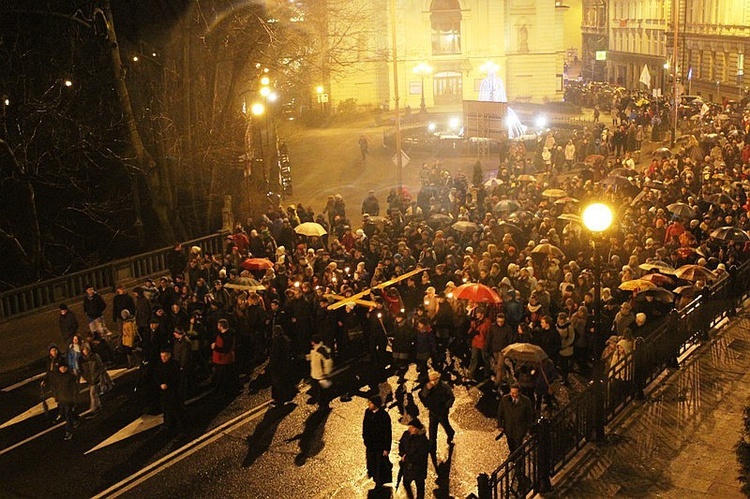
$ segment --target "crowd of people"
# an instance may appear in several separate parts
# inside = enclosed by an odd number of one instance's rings
[[[330,403],[332,366],[351,359],[365,359],[384,373],[390,365],[399,379],[396,399],[408,398],[404,385],[412,381],[425,390],[425,405],[434,386],[490,382],[500,393],[514,391],[501,407],[502,426],[521,390],[537,412],[558,405],[551,389],[557,379],[567,386],[573,373],[585,379],[602,358],[617,359],[633,350],[633,339],[648,336],[668,314],[718,280],[730,277],[748,256],[750,161],[750,119],[747,112],[732,120],[712,111],[701,114],[694,135],[683,136],[672,150],[659,150],[647,161],[636,157],[650,136],[656,102],[636,106],[631,95],[619,94],[610,134],[605,124],[593,122],[564,140],[560,129],[541,133],[534,152],[517,143],[508,148],[490,182],[474,182],[459,172],[449,172],[438,163],[422,165],[419,193],[391,191],[383,203],[372,191],[354,211],[340,195],[332,195],[319,214],[301,204],[269,209],[265,215],[236,225],[221,254],[205,254],[198,248],[175,247],[167,260],[171,274],[128,291],[118,289],[112,312],[113,334],[122,339],[112,353],[102,343],[104,309],[90,305],[86,312],[90,337],[79,337],[66,306],[61,311],[60,327],[65,341],[86,360],[93,352],[105,363],[120,355],[130,366],[141,365],[144,404],[151,412],[165,410],[168,425],[184,424],[182,401],[204,380],[211,379],[218,396],[230,398],[240,391],[239,376],[262,366],[271,377],[273,402],[284,405],[295,397],[297,386],[290,372],[312,380],[311,400],[324,408]],[[605,202],[614,210],[614,223],[596,243],[602,259],[600,310],[596,318],[593,236],[581,223],[580,209],[592,201]],[[55,380],[64,369],[98,387],[102,368],[63,358],[56,346],[50,349],[49,381],[64,402],[66,381]],[[501,352],[513,343],[531,343],[541,348],[548,359],[534,366],[511,362]],[[448,419],[449,403],[443,400],[430,409],[429,450],[435,452],[437,426],[443,425],[452,443],[454,432]],[[474,282],[492,288],[500,300],[471,302],[454,296],[458,286]],[[689,263],[711,271],[681,280],[673,270]],[[421,455],[423,426],[415,417],[408,438]],[[673,292],[658,293],[622,284],[640,278]],[[299,235],[294,228],[314,221],[326,231],[320,236]],[[518,445],[518,433],[507,434],[509,444]],[[367,410],[376,413],[386,401],[382,399]],[[411,364],[416,364],[416,379],[408,379]],[[92,393],[91,410],[101,404]]]

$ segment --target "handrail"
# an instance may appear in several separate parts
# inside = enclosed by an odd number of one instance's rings
[[[741,265],[736,274],[704,288],[704,295],[698,297],[681,309],[673,312],[646,338],[639,338],[635,349],[613,365],[606,359],[599,362],[595,367],[593,379],[585,389],[574,397],[549,419],[541,418],[534,434],[490,475],[483,473],[477,477],[479,499],[519,497],[526,497],[529,492],[546,492],[550,486],[550,478],[560,471],[589,441],[603,438],[606,424],[627,408],[634,399],[642,397],[644,388],[655,379],[670,365],[707,335],[709,330],[735,312],[736,306],[750,296],[750,260]],[[523,469],[530,482],[522,491],[518,490],[514,463],[524,462]]]
[[[174,248],[170,246],[119,260],[62,276],[9,290],[0,294],[0,322],[26,315],[56,304],[82,296],[86,285],[91,285],[101,292],[110,292],[121,282],[133,279],[142,279],[163,272],[167,269],[167,256]],[[183,246],[199,246],[204,254],[221,253],[224,249],[224,241],[228,232],[218,232],[210,235],[184,242]]]

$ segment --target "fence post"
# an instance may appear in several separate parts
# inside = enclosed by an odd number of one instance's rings
[[[553,489],[550,480],[553,459],[552,456],[551,422],[544,417],[540,417],[537,428],[539,440],[537,459],[538,487],[537,493],[543,493],[551,492]]]
[[[645,369],[646,369],[644,360],[646,352],[645,351],[645,340],[641,337],[637,337],[634,342],[633,361],[633,371],[634,393],[635,400],[643,400],[645,397],[644,391],[645,385],[644,381],[646,376]]]
[[[593,373],[594,387],[592,405],[592,421],[591,421],[593,432],[592,436],[595,442],[606,442],[605,428],[606,422],[606,386],[608,370],[604,361],[598,360],[594,366]]]
[[[478,491],[478,495],[479,499],[491,499],[492,497],[490,485],[489,476],[487,473],[480,473],[477,478]]]

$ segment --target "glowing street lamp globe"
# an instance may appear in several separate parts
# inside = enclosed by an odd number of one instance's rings
[[[591,232],[602,232],[609,228],[613,219],[613,215],[611,209],[606,204],[600,203],[594,203],[585,208],[582,214],[584,224]]]
[[[265,112],[265,108],[263,104],[259,103],[253,103],[251,107],[251,113],[255,116],[260,116]]]

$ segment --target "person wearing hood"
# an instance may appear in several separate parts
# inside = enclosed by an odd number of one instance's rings
[[[64,303],[59,305],[60,313],[58,319],[59,328],[65,344],[72,342],[72,336],[76,334],[78,330],[78,323],[77,318],[73,311],[68,309],[70,308]]]
[[[410,421],[399,442],[399,451],[401,471],[406,492],[408,498],[413,499],[415,496],[412,490],[412,481],[416,485],[416,499],[424,499],[425,495],[425,483],[427,474],[429,450],[429,443],[424,426],[419,419],[414,418]]]

